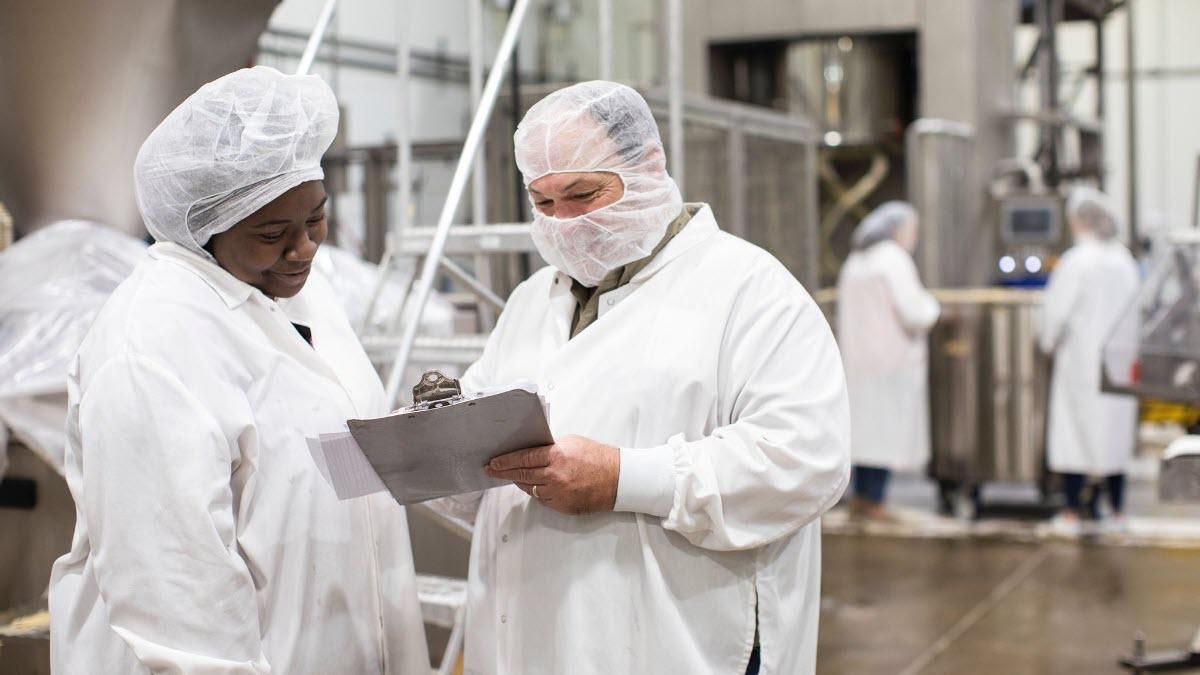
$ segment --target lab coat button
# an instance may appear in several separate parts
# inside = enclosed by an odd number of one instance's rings
[[[615,303],[614,299],[610,298],[607,299],[607,303],[610,307],[611,306]]]
[[[507,543],[509,541],[509,537],[507,534],[503,534],[505,535],[502,535],[501,540],[503,543]]]
[[[500,618],[500,622],[503,624],[507,622],[507,616],[503,613]]]

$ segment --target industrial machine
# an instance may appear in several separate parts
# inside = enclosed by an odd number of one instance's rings
[[[1150,272],[1136,301],[1130,306],[1106,343],[1101,380],[1106,391],[1136,395],[1142,398],[1180,403],[1195,406],[1200,404],[1200,230],[1184,230],[1161,235],[1153,242]],[[1191,435],[1175,440],[1164,453],[1159,475],[1159,498],[1163,501],[1200,502],[1200,436]],[[1200,633],[1199,629],[1189,646],[1181,650],[1156,653],[1146,653],[1144,635],[1136,637],[1132,653],[1120,659],[1121,665],[1135,673],[1154,672],[1200,668]]]
[[[1045,469],[1045,426],[1049,378],[1049,360],[1037,351],[1035,335],[1036,314],[1040,307],[1040,292],[1022,289],[991,289],[933,290],[943,309],[943,315],[930,335],[930,389],[932,422],[931,439],[934,452],[929,471],[938,484],[941,510],[947,515],[955,513],[959,496],[969,497],[973,514],[976,518],[998,510],[1011,514],[1014,504],[985,503],[982,488],[991,482],[1037,486],[1037,497],[1022,505],[1025,512],[1044,515],[1050,481]]]
[[[1043,286],[1052,261],[1066,247],[1067,233],[1063,221],[1064,200],[1056,194],[1043,193],[1006,197],[999,200],[999,237],[1001,244],[996,266],[999,284],[1009,286]]]

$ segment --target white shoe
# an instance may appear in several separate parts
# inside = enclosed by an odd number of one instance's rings
[[[1098,534],[1105,535],[1123,535],[1128,533],[1129,529],[1127,519],[1123,516],[1118,515],[1105,518],[1098,523],[1096,529]]]
[[[1077,539],[1081,537],[1083,533],[1083,527],[1080,517],[1063,513],[1059,513],[1052,519],[1044,524],[1043,532],[1047,535],[1067,539]]]

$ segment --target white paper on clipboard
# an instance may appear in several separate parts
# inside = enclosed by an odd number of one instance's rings
[[[342,500],[388,490],[400,504],[409,504],[505,485],[507,481],[489,478],[483,468],[492,457],[518,450],[553,443],[542,401],[532,388],[522,387],[466,398],[445,406],[421,410],[402,410],[381,418],[366,420],[347,420],[349,432],[322,435],[309,443],[315,462]]]

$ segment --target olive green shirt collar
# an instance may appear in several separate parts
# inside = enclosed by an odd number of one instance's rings
[[[571,291],[577,302],[572,324],[570,337],[573,338],[597,320],[599,314],[600,298],[605,294],[626,285],[653,261],[674,237],[681,232],[702,205],[685,205],[680,214],[671,222],[662,238],[649,255],[611,271],[595,288],[587,287],[572,279]]]

